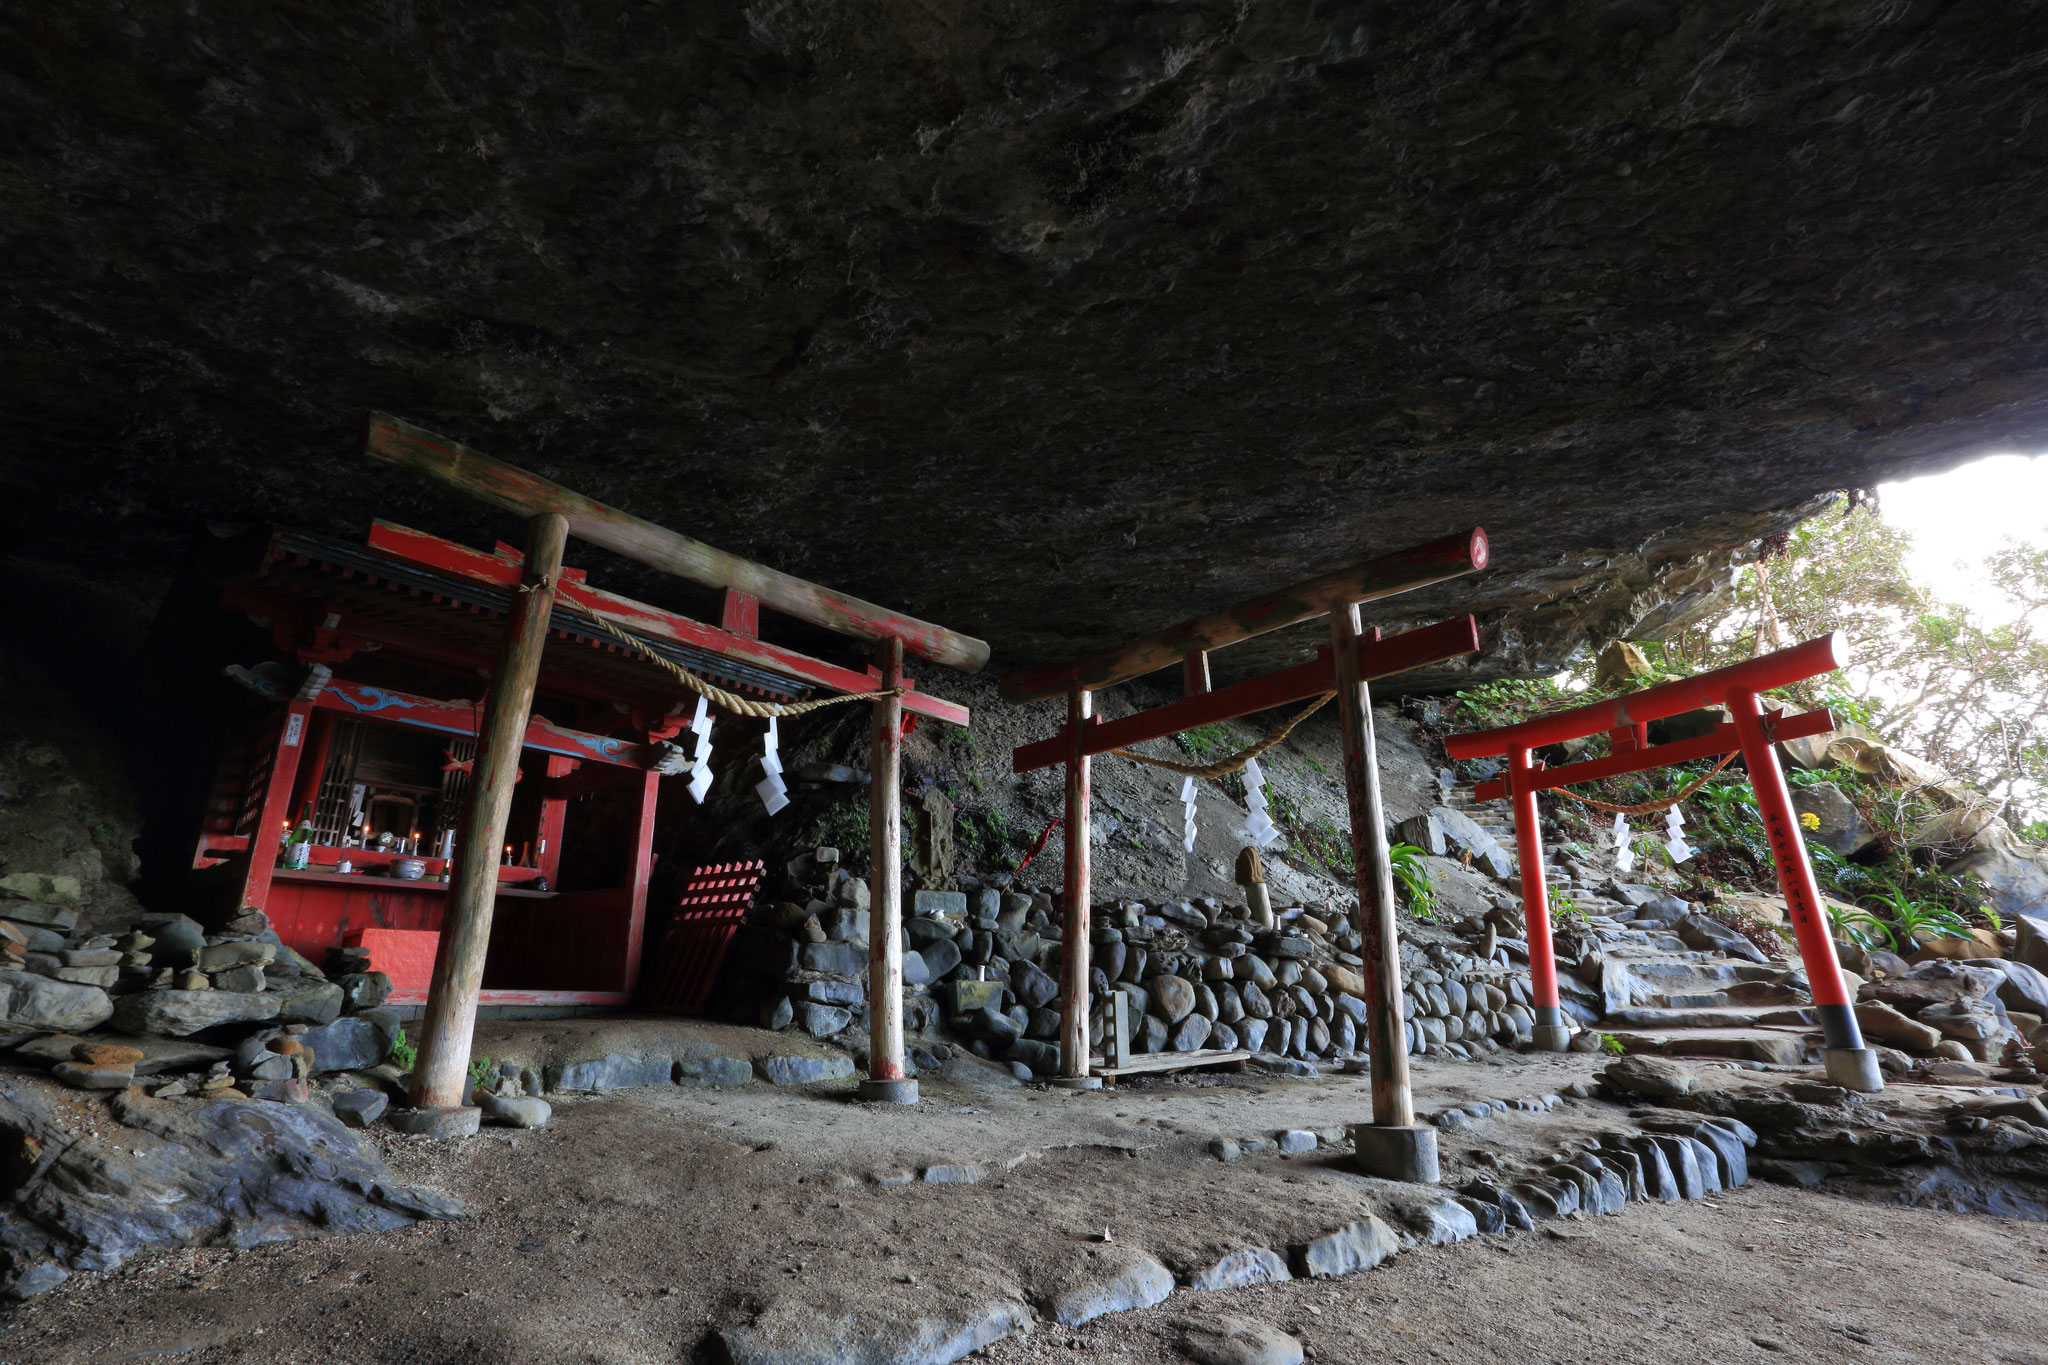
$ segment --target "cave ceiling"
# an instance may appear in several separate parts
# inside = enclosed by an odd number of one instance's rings
[[[267,520],[353,536],[378,515],[484,545],[517,525],[360,457],[363,415],[385,409],[703,540],[991,640],[1001,664],[1064,658],[1354,560],[1482,523],[1496,553],[1488,573],[1374,609],[1383,624],[1475,610],[1488,628],[1490,673],[1545,671],[1591,640],[1657,632],[1716,592],[1730,565],[1827,496],[2010,445],[2037,449],[2048,413],[2046,26],[2040,6],[1918,3],[964,3],[150,4],[48,0],[0,16],[0,330],[10,414],[0,472],[0,548],[27,583],[79,583],[149,601],[194,533]],[[601,582],[683,606],[694,599],[651,573],[583,550]],[[1218,657],[1225,676],[1306,648],[1300,631]]]

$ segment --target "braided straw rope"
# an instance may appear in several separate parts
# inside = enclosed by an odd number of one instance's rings
[[[1209,764],[1195,765],[1150,756],[1127,749],[1115,749],[1107,752],[1139,763],[1202,779],[1216,779],[1238,771],[1248,763],[1284,741],[1292,730],[1331,700],[1337,694],[1333,691],[1323,694],[1294,716],[1267,734],[1263,739],[1236,754]]]
[[[1669,809],[1691,796],[1731,762],[1737,751],[1730,751],[1713,768],[1679,792],[1669,798],[1632,805],[1617,805],[1578,795],[1563,787],[1551,788],[1555,793],[1598,810],[1625,815],[1644,815],[1658,813]]]
[[[605,617],[568,603],[556,596],[554,604],[572,614],[592,621],[636,655],[667,671],[687,689],[732,713],[760,718],[794,716],[846,703],[881,699],[906,694],[903,688],[839,695],[799,702],[778,703],[755,700],[716,686],[667,659],[648,651],[639,641]],[[529,593],[552,587],[551,580],[520,586],[521,593]]]

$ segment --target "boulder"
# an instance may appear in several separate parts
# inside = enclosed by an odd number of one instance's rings
[[[1664,1059],[1641,1055],[1629,1055],[1609,1064],[1600,1073],[1611,1087],[1624,1093],[1655,1097],[1674,1097],[1690,1093],[1698,1079],[1692,1069]]]
[[[1998,958],[1980,960],[1976,965],[2002,973],[2006,980],[1994,989],[1996,996],[2007,1008],[2048,1017],[2048,976],[2025,963]]]
[[[1399,1235],[1378,1216],[1368,1215],[1363,1220],[1348,1225],[1313,1241],[1293,1247],[1294,1273],[1306,1278],[1332,1278],[1372,1268],[1396,1254],[1400,1245]]]
[[[819,1038],[833,1037],[844,1031],[853,1020],[850,1010],[836,1006],[804,1001],[795,1005],[794,1016],[797,1023],[807,1034]]]
[[[1812,822],[1802,818],[1806,838],[1831,850],[1842,857],[1850,857],[1876,840],[1878,832],[1862,815],[1851,800],[1834,783],[1820,783],[1793,790],[1791,797],[1792,806],[1802,817],[1811,816]]]
[[[396,1011],[375,1010],[334,1020],[324,1025],[307,1029],[299,1038],[313,1053],[313,1069],[315,1073],[365,1070],[386,1060],[401,1030]]]
[[[1042,1306],[1047,1317],[1064,1327],[1077,1327],[1106,1314],[1148,1307],[1163,1301],[1175,1288],[1175,1277],[1161,1262],[1142,1250],[1111,1245],[1086,1247],[1079,1263],[1061,1275]]]
[[[938,981],[945,977],[961,964],[961,948],[958,942],[952,939],[939,939],[925,944],[918,952],[924,963],[928,981]]]
[[[2016,932],[2016,944],[2015,955],[2018,960],[2040,972],[2048,972],[2048,918],[2030,915],[2017,915],[2012,917]]]
[[[122,997],[112,1012],[113,1028],[129,1034],[159,1034],[180,1037],[223,1024],[276,1019],[280,1002],[278,995],[217,990],[195,991],[153,989]]]
[[[1225,1314],[1208,1314],[1179,1321],[1179,1352],[1199,1365],[1301,1365],[1305,1357],[1301,1342],[1276,1328],[1256,1320]]]
[[[775,1085],[798,1085],[850,1079],[856,1073],[852,1059],[844,1056],[810,1057],[781,1055],[762,1058],[755,1061],[755,1068],[761,1078]]]
[[[1856,1006],[1855,1013],[1860,1029],[1866,1037],[1878,1042],[1916,1052],[1931,1051],[1943,1036],[1931,1025],[1918,1022],[1889,1005],[1878,1001],[1867,1001]]]
[[[1151,1009],[1169,1024],[1177,1024],[1195,1010],[1198,999],[1193,984],[1181,977],[1169,974],[1154,977],[1145,983],[1151,999]]]
[[[115,1010],[106,992],[96,986],[59,981],[40,974],[12,969],[0,969],[0,1023],[61,1032],[83,1032],[105,1023]]]
[[[105,1101],[114,1121],[98,1133],[83,1131],[55,1088],[38,1079],[0,1088],[0,1125],[45,1154],[37,1173],[37,1216],[0,1220],[0,1252],[8,1269],[0,1293],[15,1298],[60,1281],[64,1270],[113,1270],[145,1248],[264,1244],[296,1237],[393,1230],[423,1218],[460,1218],[464,1210],[453,1199],[398,1184],[372,1147],[359,1141],[342,1123],[315,1105],[255,1103],[234,1099],[154,1100],[131,1088]]]
[[[1761,964],[1770,961],[1761,949],[1742,934],[1703,915],[1687,914],[1676,922],[1675,929],[1682,941],[1695,950],[1717,952],[1726,956],[1740,958]]]
[[[1012,985],[1020,1001],[1031,1007],[1040,1007],[1048,1004],[1057,996],[1058,983],[1034,963],[1026,959],[1012,975]]]

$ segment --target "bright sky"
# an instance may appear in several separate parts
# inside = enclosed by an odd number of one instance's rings
[[[1966,605],[1988,620],[2004,620],[2013,613],[2003,598],[1987,588],[1981,556],[2002,547],[2008,538],[2048,542],[2048,457],[2008,454],[1987,457],[1947,472],[1879,486],[1880,511],[1885,521],[1911,534],[1915,545],[1907,564],[1909,575],[1944,599]]]

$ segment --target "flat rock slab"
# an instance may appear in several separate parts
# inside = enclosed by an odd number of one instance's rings
[[[116,1007],[104,991],[95,986],[63,982],[35,973],[12,969],[0,969],[0,1023],[66,1032],[84,1032],[106,1022]]]
[[[579,1092],[602,1093],[613,1089],[669,1085],[673,1083],[674,1060],[666,1055],[643,1058],[631,1058],[612,1052],[600,1058],[548,1066],[544,1072],[546,1087],[549,1092]]]
[[[948,1365],[1027,1326],[1031,1316],[1027,1307],[1018,1301],[998,1300],[961,1309],[870,1318],[838,1317],[818,1313],[803,1303],[786,1301],[773,1305],[751,1325],[714,1331],[706,1341],[708,1358],[716,1365]]]
[[[1202,1365],[1301,1365],[1304,1359],[1303,1345],[1293,1337],[1260,1321],[1236,1316],[1219,1314],[1187,1318],[1179,1322],[1179,1353]]]
[[[820,1057],[778,1055],[757,1059],[755,1068],[762,1078],[775,1085],[798,1085],[851,1079],[856,1072],[852,1059],[844,1056]]]
[[[480,1129],[482,1110],[476,1107],[466,1106],[450,1108],[409,1109],[390,1109],[385,1116],[388,1125],[399,1132],[439,1140],[451,1140],[474,1136]]]
[[[747,1084],[754,1080],[754,1069],[746,1058],[734,1056],[714,1056],[706,1058],[683,1058],[675,1063],[674,1084],[687,1087],[717,1087]]]
[[[1052,1293],[1046,1296],[1044,1307],[1046,1315],[1062,1326],[1077,1327],[1107,1314],[1152,1306],[1164,1300],[1176,1286],[1172,1273],[1154,1257],[1142,1250],[1104,1245],[1086,1248],[1079,1263],[1069,1269]]]
[[[266,1021],[277,1017],[280,1001],[275,995],[216,990],[196,991],[148,990],[123,997],[110,1012],[115,1030],[130,1034],[181,1037],[226,1023]]]
[[[31,1072],[0,1076],[0,1133],[41,1145],[46,1159],[12,1196],[12,1217],[0,1218],[0,1250],[10,1268],[0,1295],[18,1298],[60,1282],[69,1271],[113,1269],[139,1250],[154,1246],[242,1245],[346,1232],[387,1231],[419,1220],[463,1217],[462,1205],[439,1194],[397,1186],[381,1161],[337,1120],[314,1106],[230,1100],[158,1102],[132,1089],[113,1094],[106,1110],[120,1126],[82,1134],[64,1107],[72,1093]]]
[[[1393,1256],[1399,1249],[1399,1237],[1391,1227],[1376,1216],[1369,1215],[1364,1219],[1293,1249],[1296,1274],[1309,1278],[1332,1278],[1372,1268]]]

